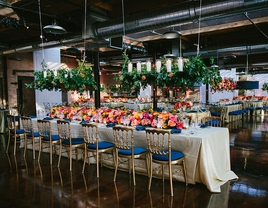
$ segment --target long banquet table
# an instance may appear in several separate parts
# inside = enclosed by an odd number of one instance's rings
[[[228,180],[237,179],[237,175],[230,169],[229,133],[228,128],[213,127],[200,130],[194,135],[184,132],[180,134],[172,134],[171,136],[172,150],[182,151],[186,157],[186,164],[188,183],[193,184],[197,182],[205,184],[211,192],[221,192],[220,186],[227,182]],[[105,127],[103,124],[99,124],[98,133],[99,131],[99,141],[105,141],[114,142],[112,128]],[[147,143],[145,131],[138,131],[134,130],[134,145],[137,146],[147,148]],[[135,172],[142,174],[147,174],[145,163],[145,159],[135,159]],[[71,122],[71,131],[72,137],[81,137],[83,136],[81,124],[73,122]],[[107,154],[102,157],[105,166],[113,167],[113,160],[111,154]],[[154,163],[153,170],[153,176],[156,177],[161,178],[161,167]],[[181,171],[173,175],[173,180],[184,181],[183,172]],[[56,120],[51,120],[52,134],[57,134],[57,129]],[[121,159],[121,163],[118,168],[128,170],[128,163],[123,161],[126,159]],[[34,131],[37,131],[37,119],[32,119]],[[181,168],[174,164],[173,169],[173,173]],[[165,174],[165,178],[168,178],[168,170],[166,167]]]

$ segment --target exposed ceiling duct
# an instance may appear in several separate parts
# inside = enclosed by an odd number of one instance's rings
[[[236,47],[225,48],[216,50],[213,50],[199,51],[199,53],[202,57],[203,58],[208,58],[212,56],[220,56],[218,57],[226,56],[230,55],[229,56],[233,55],[238,56],[250,54],[263,53],[267,53],[268,51],[268,44],[263,44],[265,45],[244,46]],[[183,53],[183,56],[186,57],[196,56],[196,51],[192,52],[189,52]]]
[[[158,29],[166,27],[172,27],[180,25],[187,24],[194,22],[198,22],[200,12],[199,1],[190,1],[181,3],[168,6],[164,8],[160,8],[129,16],[125,18],[125,35],[141,32]],[[219,17],[246,12],[258,10],[263,9],[268,7],[268,0],[257,0],[251,1],[237,0],[232,1],[216,1],[203,4],[201,12],[202,20]],[[95,36],[99,38],[103,38],[118,37],[124,35],[124,26],[122,22],[122,17],[120,19],[97,23],[94,30]]]

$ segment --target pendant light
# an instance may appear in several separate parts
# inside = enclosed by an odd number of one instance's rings
[[[163,33],[162,37],[163,37],[167,39],[174,39],[180,37],[181,37],[182,34],[178,31],[174,30],[174,28],[168,31]]]
[[[180,38],[180,57],[178,59],[178,68],[181,73],[183,70],[183,58],[181,52],[181,36]]]
[[[48,25],[43,28],[43,32],[44,31],[47,33],[56,34],[54,35],[63,34],[67,33],[65,29],[62,27],[57,25],[57,23],[55,19],[52,24],[53,25]]]

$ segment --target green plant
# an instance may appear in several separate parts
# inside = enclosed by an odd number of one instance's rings
[[[117,92],[118,91],[118,87],[115,85],[111,85],[109,88],[109,90],[113,93]]]
[[[106,90],[105,85],[101,85],[100,88],[101,93],[102,92],[106,92]]]
[[[57,74],[55,74],[53,70],[47,68],[47,65],[43,62],[41,62],[42,67],[42,71],[34,72],[33,73],[35,77],[35,81],[33,83],[29,84],[25,84],[27,88],[33,88],[33,87],[38,90],[42,91],[46,89],[50,91],[54,90],[52,89],[63,91],[77,91],[78,93],[82,93],[87,90],[94,91],[97,87],[92,72],[92,68],[86,66],[84,61],[85,60],[81,61],[77,59],[78,65],[78,67],[74,68],[73,68],[69,71],[63,68],[57,70]],[[44,74],[45,73],[48,75],[44,76]]]
[[[122,68],[122,72],[117,75],[115,75],[114,79],[121,82],[121,87],[129,90],[134,89],[139,91],[141,88],[145,89],[149,85],[155,85],[159,87],[180,87],[180,92],[185,92],[190,89],[190,90],[194,90],[194,84],[201,82],[204,84],[208,84],[219,83],[222,79],[220,78],[218,68],[208,69],[200,56],[194,57],[189,58],[189,60],[184,62],[183,72],[180,72],[176,63],[176,60],[172,60],[171,69],[171,73],[167,73],[166,62],[166,57],[161,57],[161,68],[160,72],[155,71],[155,66],[152,66],[152,70],[150,71],[147,70],[146,65],[143,65],[139,74],[136,68],[133,68],[132,72],[128,72],[128,64],[130,61],[125,51],[123,54],[124,59],[124,63]],[[212,57],[210,60],[212,65],[214,63],[214,59]]]
[[[267,91],[268,93],[268,83],[264,82],[266,83],[263,84],[262,91]]]

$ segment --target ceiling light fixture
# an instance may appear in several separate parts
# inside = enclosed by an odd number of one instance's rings
[[[166,32],[163,33],[162,37],[166,38],[167,39],[174,39],[180,37],[181,37],[182,34],[180,32],[173,29],[171,30],[170,30]]]
[[[57,25],[57,23],[55,19],[52,24],[53,25],[48,25],[43,28],[43,30],[47,33],[55,34],[55,35],[59,34],[63,34],[67,33],[65,29],[62,27]]]
[[[23,60],[17,57],[16,56],[15,54],[13,57],[10,57],[7,59],[17,61],[21,61]]]

